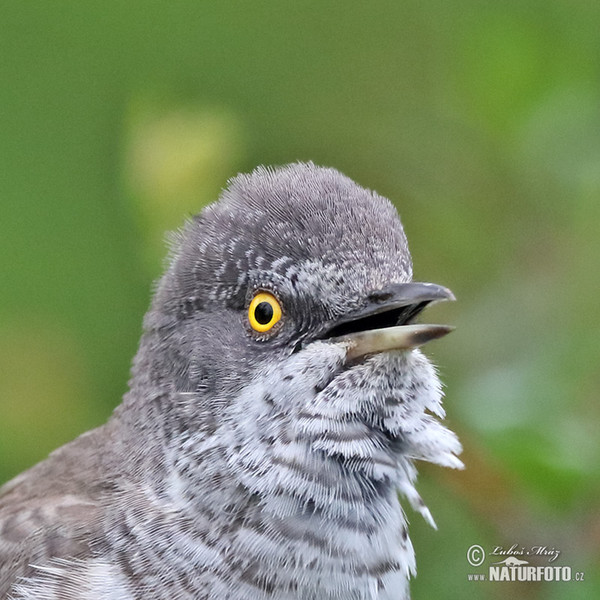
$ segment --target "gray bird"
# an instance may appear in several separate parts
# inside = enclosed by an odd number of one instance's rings
[[[443,417],[441,385],[434,369],[417,347],[450,331],[450,327],[413,323],[427,304],[454,298],[448,288],[412,281],[412,264],[401,222],[391,202],[333,170],[308,163],[255,171],[232,179],[218,201],[189,221],[174,241],[170,263],[155,292],[133,368],[129,392],[106,424],[79,437],[0,488],[0,597],[15,600],[181,600],[185,599],[302,600],[407,599],[409,578],[415,571],[414,554],[398,492],[433,524],[430,514],[415,489],[415,459],[460,469],[458,439],[437,420]]]

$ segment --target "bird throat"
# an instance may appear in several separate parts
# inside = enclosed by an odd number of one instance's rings
[[[292,597],[343,599],[351,588],[355,598],[402,598],[408,594],[408,581],[415,568],[414,554],[398,495],[399,490],[429,521],[432,517],[415,489],[413,456],[456,467],[461,463],[454,455],[461,450],[457,440],[431,413],[441,415],[441,389],[434,370],[418,351],[375,356],[349,369],[345,367],[342,351],[324,353],[321,344],[292,356],[281,368],[267,367],[232,402],[223,404],[217,427],[189,433],[179,441],[172,478],[174,497],[187,499],[180,508],[197,530],[195,556],[202,556],[209,550],[227,566],[206,574],[206,578],[235,580],[240,599],[256,599],[288,594],[301,587]],[[237,557],[235,563],[226,560],[228,555]]]

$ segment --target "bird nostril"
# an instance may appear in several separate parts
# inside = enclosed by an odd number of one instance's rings
[[[368,297],[369,301],[377,303],[380,303],[388,301],[392,298],[393,294],[392,292],[384,290],[378,290],[370,293]]]

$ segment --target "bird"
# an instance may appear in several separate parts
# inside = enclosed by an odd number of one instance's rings
[[[420,347],[451,332],[451,326],[420,323],[422,311],[432,303],[454,300],[452,292],[442,285],[412,281],[412,259],[398,211],[387,198],[361,186],[337,170],[303,161],[277,167],[260,167],[231,179],[217,200],[192,217],[172,237],[165,272],[156,285],[132,368],[128,391],[105,424],[78,437],[0,488],[0,597],[15,600],[201,600],[400,600],[408,598],[416,561],[402,504],[406,501],[435,527],[431,514],[416,489],[416,460],[461,469],[459,438],[443,424],[442,387],[436,370]]]

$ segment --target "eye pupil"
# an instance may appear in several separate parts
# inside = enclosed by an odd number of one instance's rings
[[[261,302],[256,306],[254,315],[257,322],[263,325],[269,323],[272,319],[274,314],[272,305],[267,302]]]

